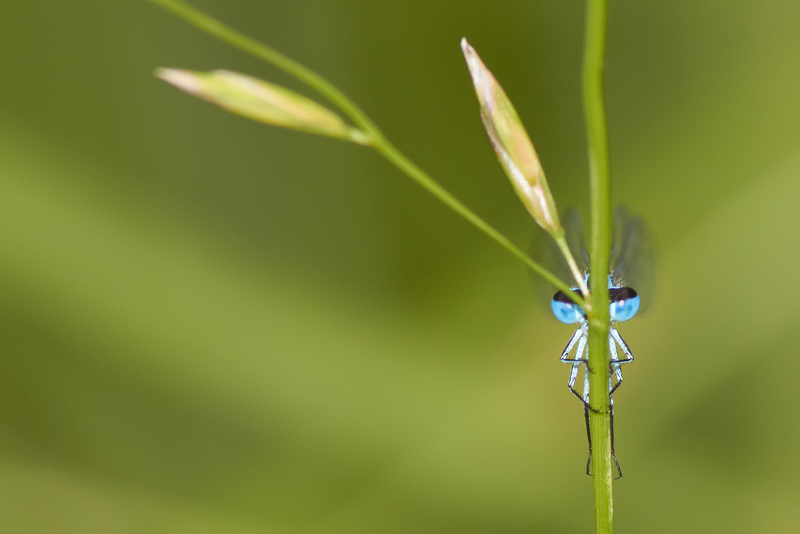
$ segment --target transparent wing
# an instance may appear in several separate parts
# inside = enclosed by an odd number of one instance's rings
[[[570,287],[576,287],[576,282],[557,245],[550,235],[537,226],[536,231],[530,250],[531,257],[563,281]],[[579,268],[584,272],[588,272],[588,256],[586,249],[582,222],[579,211],[569,208],[562,217],[562,224],[566,232],[566,240]],[[537,274],[532,273],[532,283],[537,300],[549,310],[550,302],[557,289]]]
[[[627,209],[619,206],[615,211],[613,224],[612,245],[609,266],[609,272],[615,285],[631,287],[639,293],[641,301],[640,311],[646,310],[652,300],[655,277],[655,250],[647,228],[643,220],[638,217],[631,216]]]

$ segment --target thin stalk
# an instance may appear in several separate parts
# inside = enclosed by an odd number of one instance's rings
[[[360,128],[369,140],[366,144],[372,147],[413,180],[489,237],[515,256],[559,290],[564,292],[577,304],[585,309],[590,305],[584,298],[572,291],[568,285],[535,261],[450,193],[391,144],[371,119],[351,100],[332,84],[311,70],[275,50],[236,31],[180,0],[147,0],[164,8],[178,17],[222,41],[271,64],[302,81],[332,102]]]
[[[553,237],[567,262],[569,268],[578,285],[578,287],[585,296],[589,295],[589,288],[586,286],[584,274],[581,272],[565,238],[563,230],[562,233]],[[587,313],[591,313],[591,307],[583,309]]]
[[[608,0],[587,0],[583,71],[583,98],[587,132],[590,171],[591,235],[590,241],[591,291],[592,311],[589,315],[589,354],[590,386],[590,420],[596,532],[600,534],[614,534],[613,517],[611,435],[609,384],[610,361],[608,344],[610,323],[607,277],[611,239],[611,217],[608,139],[603,90],[603,75],[605,58]]]

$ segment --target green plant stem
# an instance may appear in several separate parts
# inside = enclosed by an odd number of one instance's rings
[[[591,234],[590,245],[592,311],[589,315],[589,353],[590,391],[590,420],[596,532],[600,534],[613,534],[613,499],[612,494],[613,468],[611,452],[611,427],[610,400],[608,384],[610,368],[608,339],[610,326],[607,269],[609,261],[611,230],[610,182],[607,127],[603,91],[603,77],[605,57],[608,0],[587,0],[586,10],[583,76],[583,95],[590,169]]]
[[[399,169],[465,219],[519,259],[558,289],[564,292],[579,306],[586,308],[589,304],[586,300],[570,289],[568,285],[536,262],[504,236],[487,223],[418,167],[390,143],[370,118],[354,103],[337,88],[329,82],[309,69],[273,49],[242,34],[183,2],[179,0],[147,0],[166,9],[178,17],[211,35],[243,51],[274,65],[303,82],[321,94],[342,110],[364,133],[369,140],[367,144],[376,150]]]

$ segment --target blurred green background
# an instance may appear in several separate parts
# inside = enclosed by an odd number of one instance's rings
[[[185,95],[152,76],[154,67],[236,70],[311,93],[279,72],[202,34],[145,1],[6,2],[3,7],[0,104],[0,530],[17,533],[578,533],[592,530],[591,482],[583,473],[586,451],[581,405],[566,391],[567,368],[556,359],[572,331],[537,308],[525,267],[366,148],[248,122]],[[617,395],[617,451],[626,476],[614,486],[617,532],[787,532],[800,530],[800,399],[798,242],[800,179],[800,3],[793,1],[615,0],[611,2],[607,81],[615,201],[646,217],[660,249],[659,282],[650,311],[620,328],[637,357]],[[481,128],[474,93],[457,43],[466,35],[513,99],[538,148],[559,205],[587,208],[586,159],[579,86],[583,1],[533,1],[195,0],[197,6],[319,71],[359,102],[400,148],[521,247],[530,242],[534,226],[510,188]]]

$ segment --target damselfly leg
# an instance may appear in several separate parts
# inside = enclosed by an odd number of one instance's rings
[[[578,392],[574,387],[581,364],[587,364],[588,360],[584,357],[586,353],[586,346],[588,339],[588,331],[584,323],[573,335],[565,348],[562,352],[560,359],[561,362],[572,364],[569,377],[568,386],[571,392],[584,403],[585,407],[589,410],[588,399],[588,388],[584,385],[584,393]],[[574,358],[568,357],[577,344]]]
[[[588,328],[586,321],[582,321],[579,327],[570,339],[560,357],[560,361],[571,365],[567,388],[584,404],[584,411],[589,449],[586,472],[591,476],[592,454],[590,421],[589,412],[594,411],[589,404],[590,381],[590,374],[588,366]],[[615,327],[611,326],[609,333],[609,354],[610,358],[609,381],[609,406],[611,453],[617,472],[617,479],[622,477],[621,468],[615,453],[614,432],[614,409],[613,394],[623,381],[621,365],[632,362],[634,358],[630,349]],[[582,391],[577,390],[575,386],[579,372],[583,368],[584,382]],[[624,357],[620,357],[619,348],[623,351]],[[574,349],[574,356],[570,356]]]

